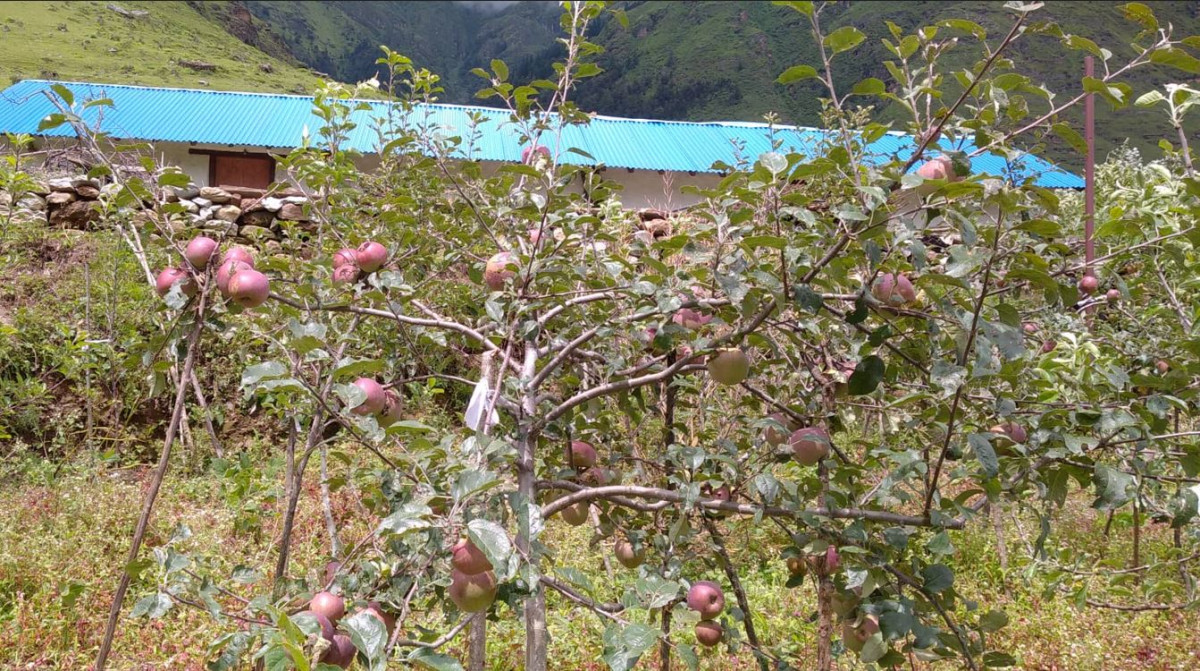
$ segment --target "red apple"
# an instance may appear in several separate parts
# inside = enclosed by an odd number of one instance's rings
[[[845,621],[843,625],[843,643],[847,649],[857,653],[862,651],[866,643],[876,632],[880,631],[878,619],[873,615],[864,615],[858,624],[850,620]]]
[[[387,259],[387,249],[382,244],[372,241],[368,241],[361,244],[356,251],[356,257],[358,266],[364,271],[368,273],[375,272],[385,264]]]
[[[765,441],[773,447],[777,447],[787,441],[791,433],[799,428],[796,422],[790,416],[782,412],[777,412],[769,414],[768,418],[781,425],[782,429],[771,427],[764,430],[763,435]]]
[[[206,268],[218,246],[216,241],[206,236],[197,236],[190,241],[185,249],[184,255],[192,266],[198,270],[202,270]]]
[[[359,405],[352,409],[353,413],[359,415],[368,415],[377,413],[384,409],[386,401],[386,395],[384,389],[375,379],[365,378],[358,378],[353,384],[363,391],[366,395],[364,401]]]
[[[1090,295],[1096,292],[1099,287],[1099,281],[1094,275],[1086,275],[1078,282],[1078,288],[1080,292],[1086,295]]]
[[[336,632],[333,624],[325,615],[312,611],[304,611],[293,617],[301,620],[312,618],[316,622],[320,629],[321,636],[331,643]]]
[[[171,287],[178,283],[183,294],[187,296],[194,296],[197,291],[197,287],[188,272],[180,268],[173,267],[162,270],[158,275],[156,279],[156,291],[161,296],[166,296],[170,291]]]
[[[381,427],[386,428],[402,419],[403,405],[402,399],[398,393],[389,389],[385,393],[384,409],[377,415],[377,422]]]
[[[474,575],[493,570],[493,566],[481,550],[479,550],[468,538],[462,538],[453,546],[451,562],[454,569],[466,575]]]
[[[794,432],[789,438],[789,442],[797,462],[803,465],[809,466],[814,465],[829,455],[831,442],[827,431],[820,427],[805,427]]]
[[[233,274],[228,281],[228,292],[231,300],[245,308],[254,308],[263,304],[269,296],[269,280],[265,275],[255,269],[242,269]]]
[[[334,253],[332,260],[332,266],[335,270],[340,267],[347,265],[358,266],[357,254],[356,250],[352,248],[344,248]]]
[[[795,577],[802,577],[805,575],[807,567],[805,561],[800,556],[789,556],[786,560],[786,565],[790,576]]]
[[[471,613],[486,611],[494,601],[497,591],[495,575],[490,571],[472,575],[465,574],[455,569],[452,573],[452,581],[448,591],[449,596],[458,608],[464,612]]]
[[[1022,324],[1022,328],[1025,333],[1030,335],[1035,334],[1038,330],[1038,324],[1031,322],[1025,322]]]
[[[531,165],[536,159],[534,154],[539,154],[543,156],[547,159],[550,159],[550,152],[547,147],[536,145],[531,145],[524,148],[521,157],[522,164]]]
[[[502,289],[506,281],[514,276],[515,272],[508,267],[516,264],[517,260],[516,256],[510,252],[501,252],[491,257],[486,263],[483,277],[486,285],[493,291],[498,291]]]
[[[694,628],[695,635],[698,642],[707,647],[713,647],[718,645],[721,641],[723,637],[723,629],[721,624],[714,621],[705,620],[697,623]]]
[[[916,298],[915,288],[905,274],[884,273],[879,276],[872,288],[872,295],[884,305],[898,306],[913,302]]]
[[[672,320],[674,323],[688,329],[695,330],[699,329],[710,322],[712,317],[701,313],[690,308],[681,308],[673,315]]]
[[[1110,304],[1114,304],[1118,302],[1121,298],[1121,293],[1119,289],[1114,288],[1106,291],[1106,299]]]
[[[348,284],[356,282],[362,272],[358,266],[354,264],[345,264],[335,268],[332,276],[332,280],[335,285]]]
[[[1022,425],[1015,422],[1007,422],[1007,423],[991,427],[989,431],[1001,435],[1015,443],[1025,443],[1028,437],[1026,428]]]
[[[311,611],[322,615],[329,619],[335,625],[342,618],[345,613],[345,604],[343,599],[339,596],[327,591],[322,591],[315,594],[310,601],[309,608]]]
[[[1055,350],[1057,346],[1057,341],[1050,339],[1044,341],[1042,348],[1042,353],[1049,353]]]
[[[232,261],[240,261],[252,267],[254,266],[254,259],[252,253],[244,248],[240,247],[232,247],[224,253],[221,260],[222,264]]]
[[[957,181],[957,176],[954,170],[952,161],[947,157],[938,157],[922,164],[915,173],[924,179],[939,179],[944,180]]]
[[[643,563],[645,555],[644,547],[640,550],[635,551],[633,544],[629,540],[621,539],[614,544],[614,553],[617,559],[624,567],[632,569]]]
[[[347,635],[338,633],[334,635],[332,643],[321,660],[323,663],[332,665],[346,670],[353,662],[356,656],[357,651],[350,637]]]
[[[218,288],[224,297],[229,298],[229,281],[233,275],[242,270],[252,270],[254,266],[242,260],[234,259],[224,261],[215,274],[215,280]]]
[[[587,522],[590,505],[587,501],[581,501],[567,507],[562,510],[561,514],[564,521],[573,526],[579,526]]]
[[[583,441],[572,441],[570,448],[572,465],[578,470],[582,470],[594,466],[597,460],[597,453],[591,444]]]
[[[716,583],[709,581],[700,581],[693,584],[689,590],[686,599],[688,608],[697,611],[703,620],[709,620],[720,614],[724,608],[725,598],[722,590]]]
[[[1164,375],[1170,370],[1170,366],[1168,362],[1160,359],[1161,360],[1156,361],[1155,367],[1157,371],[1160,375]]]

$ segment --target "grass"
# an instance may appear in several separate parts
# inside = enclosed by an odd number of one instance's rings
[[[12,513],[0,519],[0,668],[84,668],[95,654],[149,469],[106,471],[28,459],[7,469],[0,492],[0,507]],[[1044,599],[1035,584],[1021,581],[1020,540],[1011,543],[1014,560],[1007,589],[995,560],[995,537],[982,521],[954,538],[958,549],[951,562],[962,594],[979,599],[979,609],[1004,609],[1012,621],[991,644],[1014,653],[1023,669],[1119,670],[1196,668],[1195,632],[1200,622],[1196,613],[1133,613],[1077,608],[1066,598]],[[149,547],[160,547],[179,524],[193,532],[180,550],[210,555],[216,573],[229,574],[237,564],[253,568],[261,578],[237,590],[247,596],[265,591],[279,525],[274,497],[279,485],[277,462],[261,453],[256,479],[263,488],[261,535],[237,531],[246,507],[230,498],[229,479],[211,472],[172,476],[162,495],[149,538]],[[785,571],[758,531],[743,525],[727,539],[742,573],[761,639],[790,651],[793,665],[805,669],[812,661],[815,627],[807,620],[815,606],[811,587],[785,589]],[[122,619],[115,647],[112,669],[203,669],[209,643],[227,628],[200,611],[178,606],[159,621]],[[584,610],[571,608],[552,595],[549,626],[556,669],[600,669],[602,620]],[[616,564],[610,575],[602,562],[610,543],[593,543],[586,529],[551,523],[547,540],[562,553],[562,561],[582,570],[597,587],[597,597],[614,600],[633,575]],[[327,557],[314,485],[305,494],[298,519],[293,575],[315,581]],[[1103,517],[1075,496],[1058,521],[1064,536],[1056,541],[1082,548],[1104,548]],[[490,626],[489,669],[517,668],[523,631],[517,615],[500,606],[498,620]],[[714,650],[704,654],[704,669],[751,669],[756,667],[745,647],[738,654]],[[351,539],[367,528],[347,493],[335,503]],[[153,575],[145,574],[131,589],[130,603],[154,588]],[[1108,548],[1115,557],[1126,550],[1124,536],[1115,533]],[[691,565],[689,575],[720,579],[719,571]],[[420,615],[431,627],[442,618],[439,612]],[[456,641],[447,652],[464,655],[466,641]],[[1147,529],[1148,548],[1164,541]],[[1020,530],[1009,523],[1009,538],[1020,539]],[[841,659],[840,669],[858,668],[847,658]],[[691,635],[683,630],[677,640],[690,643]],[[656,668],[648,657],[640,668]],[[646,617],[644,611],[628,614],[632,618]]]
[[[0,2],[0,61],[11,80],[39,78],[226,90],[309,93],[318,80],[315,74],[270,56],[234,38],[222,26],[200,14],[186,2],[121,2],[125,9],[150,11],[149,17],[129,20],[106,8],[107,2],[92,1],[84,2]],[[197,72],[177,64],[182,59],[216,64],[214,72]],[[260,67],[266,63],[273,70],[268,73]]]

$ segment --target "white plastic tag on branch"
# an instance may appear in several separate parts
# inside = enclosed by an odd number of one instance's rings
[[[475,386],[464,417],[466,426],[473,431],[486,434],[490,428],[498,423],[499,417],[492,404],[492,396],[489,383],[492,352],[484,354],[480,379]],[[486,423],[483,421],[486,413]],[[492,406],[491,412],[487,411]]]

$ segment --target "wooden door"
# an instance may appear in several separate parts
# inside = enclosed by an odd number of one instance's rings
[[[213,154],[210,158],[210,175],[209,184],[213,186],[227,185],[263,189],[267,189],[274,180],[275,164],[274,158],[268,155],[255,154],[237,155]]]

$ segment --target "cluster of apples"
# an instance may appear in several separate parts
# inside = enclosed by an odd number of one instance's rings
[[[254,268],[253,255],[242,247],[232,247],[223,254],[214,276],[218,289],[225,298],[247,309],[258,307],[266,301],[270,292],[269,279]],[[156,279],[156,291],[161,296],[166,296],[174,285],[179,285],[184,295],[190,297],[196,294],[199,287],[195,277],[207,270],[219,248],[217,241],[206,236],[199,236],[189,241],[184,252],[184,257],[190,267],[171,267],[161,270]]]
[[[687,593],[686,600],[688,608],[695,611],[700,615],[701,621],[696,624],[694,631],[698,642],[707,647],[713,647],[719,644],[723,637],[724,633],[722,625],[714,619],[723,611],[725,603],[725,596],[720,586],[711,581],[698,581],[691,586]]]
[[[329,591],[321,591],[314,595],[310,601],[308,610],[298,613],[297,618],[310,617],[317,623],[323,639],[328,642],[328,646],[319,658],[320,662],[344,669],[348,668],[354,661],[357,651],[350,637],[337,631],[336,626],[346,612],[345,602],[343,598]],[[383,621],[378,612],[372,611],[372,606],[368,606],[366,611],[372,612]]]
[[[464,612],[473,613],[486,611],[494,601],[497,593],[497,581],[493,570],[493,566],[484,553],[467,538],[462,538],[451,548],[451,563],[452,567],[451,584],[448,591],[449,596],[459,609]]]
[[[368,274],[376,271],[383,267],[388,257],[388,249],[383,245],[374,241],[363,242],[358,248],[344,248],[335,253],[332,260],[333,272],[333,283],[338,284],[349,284],[358,281],[364,273]]]
[[[582,483],[591,486],[605,486],[613,479],[611,473],[597,465],[598,457],[596,450],[591,444],[584,441],[575,440],[570,443],[570,465],[579,475],[576,479]],[[590,505],[589,501],[580,501],[562,510],[561,515],[563,520],[573,526],[579,526],[587,522]]]
[[[361,416],[374,415],[379,425],[385,429],[401,419],[403,408],[402,400],[399,394],[391,389],[385,389],[382,385],[372,378],[360,377],[353,384],[365,393],[365,398],[361,403],[350,410],[353,414]]]
[[[830,455],[831,447],[831,440],[827,430],[819,426],[801,426],[794,419],[782,412],[774,412],[767,417],[781,426],[783,430],[772,427],[767,428],[763,433],[764,440],[773,447],[778,447],[786,443],[791,448],[796,462],[806,466],[815,465]]]
[[[709,376],[719,384],[727,386],[738,385],[750,376],[751,366],[750,358],[744,350],[736,347],[718,349],[707,357],[705,363]],[[702,329],[711,322],[712,317],[692,308],[679,308],[672,317],[672,323],[693,331]],[[645,334],[651,344],[657,335],[657,328],[648,328]],[[691,356],[691,347],[684,346],[676,353],[683,356]]]
[[[917,297],[915,288],[908,276],[904,273],[883,273],[876,280],[872,288],[872,295],[881,303],[887,306],[898,307],[915,302]]]

